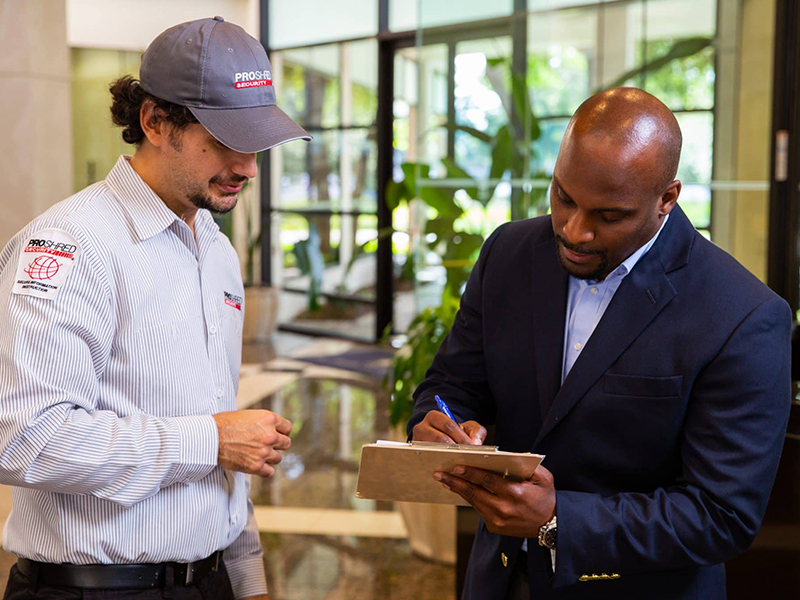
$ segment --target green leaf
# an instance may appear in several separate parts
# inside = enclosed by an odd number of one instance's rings
[[[451,179],[466,179],[472,181],[474,181],[470,175],[456,164],[454,160],[448,157],[446,157],[441,159],[447,171],[447,177]],[[477,199],[478,195],[477,184],[473,186],[462,188],[454,188],[457,189],[464,189],[469,196],[474,199]]]
[[[476,250],[479,250],[484,241],[483,236],[476,234],[461,232],[452,232],[447,244],[447,249],[443,257],[445,261],[451,260],[455,261],[466,260],[470,258]]]
[[[523,120],[523,127],[528,127],[531,142],[539,139],[541,133],[539,121],[532,111],[531,103],[525,75],[520,73],[511,72],[512,93],[513,101],[519,118]]]
[[[401,167],[405,177],[404,182],[409,193],[414,198],[417,194],[417,173],[420,179],[427,179],[429,176],[430,167],[428,165],[421,163],[408,162],[402,164]]]
[[[713,44],[713,38],[707,37],[694,37],[681,40],[676,42],[667,53],[625,73],[613,82],[596,90],[595,93],[599,92],[605,89],[617,87],[624,85],[627,81],[642,73],[647,73],[659,70],[672,61],[689,57],[703,50],[707,47]]]
[[[407,201],[410,199],[405,181],[399,183],[394,181],[392,178],[387,184],[385,198],[386,204],[390,210],[396,209],[402,201]]]
[[[477,129],[473,127],[462,125],[455,125],[455,129],[461,131],[470,135],[482,142],[489,144],[491,143],[492,137],[485,132]]]
[[[450,237],[454,234],[454,225],[455,219],[449,219],[439,217],[441,218],[431,219],[426,222],[426,233],[433,233],[437,238],[435,242],[430,246],[433,246],[443,241],[447,242]]]
[[[448,218],[456,218],[462,214],[463,210],[455,201],[451,190],[432,187],[421,187],[419,196],[421,200],[438,212],[441,217]]]
[[[495,67],[501,65],[509,63],[509,59],[504,57],[499,57],[497,58],[487,58],[487,66],[491,67]]]
[[[505,125],[498,130],[495,138],[495,142],[491,152],[492,159],[492,163],[490,171],[490,178],[495,179],[501,178],[504,174],[512,165],[513,149],[513,141],[511,131],[509,125]]]
[[[425,377],[427,371],[441,343],[452,328],[458,308],[458,300],[446,291],[442,298],[441,306],[427,309],[415,317],[408,329],[408,338],[405,345],[394,356],[389,375],[384,381],[384,386],[391,391],[391,400],[389,408],[390,424],[396,426],[409,420],[413,410],[413,393]]]

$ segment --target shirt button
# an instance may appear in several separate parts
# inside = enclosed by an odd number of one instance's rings
[[[580,351],[582,347],[582,344],[579,342],[574,345],[575,350]]]
[[[209,328],[209,332],[212,336],[213,335],[217,333],[217,327],[213,325],[212,324]]]
[[[592,287],[591,289],[590,287],[590,292],[592,295],[596,295],[598,292],[597,288],[596,287]]]
[[[217,389],[216,393],[216,397],[218,398],[222,398],[223,396],[223,391],[220,387],[220,389]]]

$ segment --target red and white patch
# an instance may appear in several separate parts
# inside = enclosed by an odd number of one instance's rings
[[[66,280],[81,251],[78,242],[67,232],[57,229],[47,229],[38,231],[30,236],[21,252],[12,293],[47,299],[55,299],[61,287]]]
[[[272,80],[271,71],[267,70],[255,70],[253,71],[246,71],[234,73],[234,84],[236,89],[245,89],[257,87],[271,86],[273,85]]]
[[[224,303],[228,306],[240,311],[242,310],[242,300],[241,296],[233,295],[228,292],[224,292]]]
[[[257,87],[272,86],[272,80],[257,80],[255,81],[239,82],[235,84],[235,89],[240,89]]]

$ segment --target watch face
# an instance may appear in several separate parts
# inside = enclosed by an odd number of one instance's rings
[[[556,547],[557,537],[557,529],[558,528],[554,527],[545,532],[544,539],[546,546],[552,549]]]

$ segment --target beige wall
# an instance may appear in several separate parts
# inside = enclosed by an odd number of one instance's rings
[[[259,0],[67,0],[67,44],[74,48],[98,48],[141,51],[161,32],[170,26],[195,19],[211,17],[218,15],[241,26],[252,35],[258,38],[259,16]]]
[[[0,207],[2,211],[0,222],[0,248],[31,219],[70,194],[72,187],[72,165],[69,57],[66,36],[66,12],[64,0],[0,0],[0,157]]]
[[[742,4],[742,25],[740,59],[741,68],[740,77],[737,177],[741,181],[770,181],[771,127],[773,81],[773,61],[775,0],[745,0]],[[769,191],[752,191],[740,190],[736,197],[736,217],[732,252],[737,259],[763,280],[767,278],[768,215]]]
[[[712,223],[714,241],[737,258],[741,263],[762,280],[766,278],[767,260],[771,135],[775,0],[719,0],[722,12],[719,29],[715,137],[715,180],[722,182],[722,189],[715,190]]]

